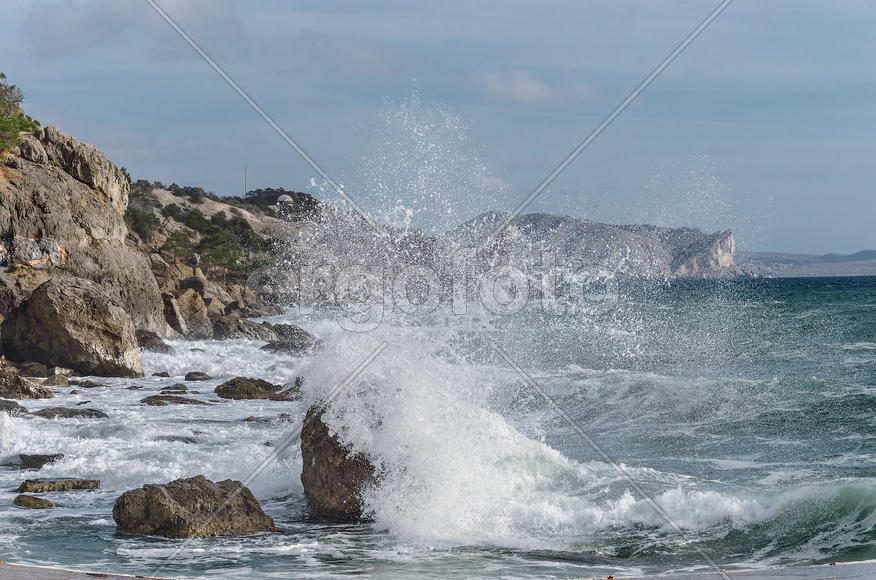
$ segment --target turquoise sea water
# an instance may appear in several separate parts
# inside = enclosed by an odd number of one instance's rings
[[[105,421],[0,417],[0,560],[179,577],[284,577],[354,575],[558,577],[712,569],[710,562],[725,569],[876,559],[876,277],[623,285],[611,300],[585,299],[562,312],[545,312],[537,302],[512,315],[496,316],[474,307],[462,315],[439,309],[427,316],[413,317],[387,311],[380,325],[370,332],[348,333],[337,325],[341,312],[323,309],[305,316],[293,311],[278,319],[298,323],[326,341],[326,350],[304,359],[270,355],[248,341],[174,343],[176,355],[144,354],[145,379],[99,379],[106,388],[61,390],[55,400],[23,402],[29,409],[83,403],[111,414]],[[286,534],[195,541],[171,561],[180,541],[116,533],[110,510],[116,497],[129,488],[202,473],[213,479],[245,479],[297,425],[312,400],[327,394],[383,341],[387,346],[355,383],[336,398],[326,420],[342,439],[376,461],[386,475],[366,496],[373,524],[337,525],[310,520],[300,483],[301,458],[295,445],[251,484],[254,494]],[[15,465],[17,453],[59,453],[66,457],[38,475],[101,478],[100,490],[51,495],[59,508],[37,512],[12,507],[13,487],[34,474]],[[238,374],[287,382],[305,376],[305,400],[298,403],[220,400],[211,393],[216,384]],[[138,400],[178,381],[190,370],[207,371],[215,380],[188,384],[210,407],[147,407]],[[196,445],[162,440],[166,435],[194,436]],[[563,410],[568,419],[540,396],[539,388]],[[170,379],[150,377],[155,371],[169,371]],[[289,412],[293,423],[271,420]],[[266,421],[243,422],[253,414]],[[529,376],[520,376],[508,358]],[[641,491],[665,513],[659,514]]]

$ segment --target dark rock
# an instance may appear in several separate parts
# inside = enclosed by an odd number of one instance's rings
[[[213,327],[213,338],[221,340],[226,339],[243,339],[265,341],[273,341],[277,339],[277,335],[271,328],[255,322],[233,316],[222,316],[216,322]]]
[[[93,489],[98,488],[100,484],[100,480],[70,479],[61,479],[59,480],[26,480],[14,491],[17,493],[37,493],[58,492]]]
[[[109,416],[104,412],[94,409],[73,409],[61,407],[49,407],[33,413],[33,415],[47,419],[66,418],[108,418]]]
[[[156,372],[152,374],[152,376],[157,377],[161,377],[166,378],[170,377],[169,373],[165,371],[161,371],[163,372]]]
[[[348,449],[341,445],[336,436],[331,434],[322,419],[323,412],[316,407],[311,407],[306,414],[301,434],[302,468],[301,479],[312,513],[316,517],[338,522],[350,522],[363,520],[362,492],[364,487],[372,483],[375,477],[375,469],[368,459],[361,454],[351,455]]]
[[[127,387],[126,390],[140,390],[144,387],[137,385],[134,385]]]
[[[203,381],[212,379],[212,377],[205,373],[197,371],[193,371],[185,374],[184,380],[189,381]]]
[[[91,403],[90,399],[86,401],[81,401],[83,402],[76,403],[76,406],[83,406]]]
[[[45,365],[31,361],[19,363],[13,362],[11,363],[18,368],[21,375],[28,377],[50,377],[54,373]]]
[[[194,405],[210,405],[210,403],[202,401],[175,395],[152,395],[141,400],[142,403],[152,406],[165,406],[169,404]]]
[[[236,377],[216,387],[214,391],[220,398],[237,400],[264,399],[279,401],[287,401],[301,399],[300,384],[297,380],[294,387],[284,391],[282,385],[275,385],[265,380],[242,377]]]
[[[26,408],[22,407],[17,402],[0,399],[0,411],[12,415],[16,415],[20,416],[29,414]]]
[[[199,442],[194,437],[182,436],[177,436],[172,435],[168,436],[160,436],[155,439],[157,440],[171,442],[178,442],[188,444],[196,444]]]
[[[70,391],[71,396],[72,395],[76,395],[80,394],[80,391],[76,389],[74,389]]]
[[[187,389],[165,389],[160,391],[161,396],[162,395],[177,395],[189,393]]]
[[[67,376],[61,374],[57,374],[43,380],[42,385],[47,387],[52,386],[59,387],[63,387],[68,386],[69,381]]]
[[[10,399],[36,399],[51,398],[54,396],[51,390],[46,387],[33,382],[20,376],[18,369],[8,364],[4,361],[0,360],[0,397]]]
[[[293,421],[292,416],[286,413],[281,413],[275,417],[262,417],[250,416],[243,419],[244,422],[273,423],[289,423]]]
[[[188,289],[192,289],[201,296],[205,296],[205,288],[206,282],[205,278],[194,276],[183,278],[178,280],[178,286],[181,291],[184,291]]]
[[[289,324],[281,323],[272,326],[274,331],[278,336],[279,341],[298,343],[302,349],[310,349],[318,347],[322,344],[322,341],[303,329],[297,326]]]
[[[261,347],[261,350],[275,353],[292,354],[304,354],[316,350],[321,347],[322,341],[306,331],[296,326],[288,324],[273,325],[272,329],[279,338]]]
[[[200,475],[192,478],[176,480],[166,484],[148,484],[139,489],[128,491],[118,498],[113,509],[113,518],[117,524],[118,531],[123,532],[163,536],[170,538],[207,537],[230,535],[239,536],[268,532],[279,532],[271,518],[265,514],[249,490],[237,481],[227,480],[215,483]]]
[[[22,508],[33,509],[49,509],[56,506],[51,501],[36,497],[27,495],[18,495],[13,502],[14,505]]]
[[[63,458],[65,454],[49,454],[45,455],[37,454],[34,455],[20,454],[19,457],[26,468],[35,469],[40,469],[44,466],[55,462]]]
[[[97,388],[104,387],[104,385],[90,380],[70,380],[69,384],[79,387],[87,389]]]
[[[69,367],[85,374],[131,377],[143,376],[133,322],[126,310],[98,284],[81,278],[59,277],[44,283],[35,290],[28,300],[12,312],[2,323],[2,345],[7,356],[20,360],[33,360],[44,364]]]
[[[137,341],[140,348],[149,351],[164,354],[172,354],[175,350],[165,343],[156,333],[146,330],[137,330],[136,335]]]

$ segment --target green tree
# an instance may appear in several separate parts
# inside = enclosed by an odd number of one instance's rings
[[[20,104],[23,99],[23,94],[20,88],[15,85],[8,83],[6,75],[0,71],[0,117],[12,117],[21,114]]]

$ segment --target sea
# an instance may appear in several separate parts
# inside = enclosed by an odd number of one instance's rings
[[[435,577],[571,577],[767,568],[876,559],[876,278],[853,278],[755,279],[618,283],[611,296],[590,297],[558,307],[535,300],[509,311],[493,312],[476,304],[405,312],[387,307],[376,326],[349,329],[344,308],[291,309],[267,321],[297,324],[323,340],[323,349],[305,356],[270,354],[253,341],[171,341],[175,354],[142,353],[143,379],[91,378],[102,387],[57,387],[55,399],[21,402],[31,411],[50,406],[97,408],[109,419],[54,419],[0,415],[0,561],[180,578]],[[244,480],[283,533],[186,541],[118,533],[111,513],[116,498],[129,489],[201,474],[213,480]],[[326,424],[347,446],[373,460],[381,476],[363,492],[370,523],[336,524],[311,518],[302,487],[298,431],[309,405],[327,400]],[[221,400],[212,391],[219,384],[238,375],[288,384],[303,376],[303,399],[291,402]],[[99,489],[46,494],[58,507],[39,511],[13,507],[14,490],[25,478],[99,478]],[[177,383],[190,371],[206,372],[212,380],[186,383],[192,397],[213,405],[151,407],[139,401]],[[64,453],[63,459],[36,472],[19,465],[21,453]]]

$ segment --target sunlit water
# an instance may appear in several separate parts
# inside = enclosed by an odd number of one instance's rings
[[[474,306],[463,316],[442,309],[415,319],[387,310],[377,330],[365,333],[344,332],[336,322],[342,312],[322,310],[304,317],[293,311],[275,319],[297,323],[327,341],[324,351],[303,359],[263,353],[258,342],[175,342],[176,355],[143,354],[146,379],[98,379],[102,388],[60,388],[55,399],[23,402],[28,409],[81,404],[108,412],[110,419],[0,418],[0,560],[102,570],[187,577],[299,577],[349,574],[425,576],[570,576],[710,569],[702,553],[725,569],[876,558],[876,278],[833,280],[760,281],[623,288],[618,301],[563,314],[545,314],[536,303],[511,316],[490,316]],[[380,484],[365,492],[373,524],[337,525],[310,520],[300,481],[301,459],[297,444],[253,481],[250,488],[285,534],[198,540],[168,563],[181,541],[117,533],[110,511],[124,490],[202,473],[211,479],[245,479],[299,423],[312,400],[328,394],[384,340],[388,346],[334,402],[326,421],[348,444],[372,457],[383,473]],[[219,382],[241,375],[287,383],[303,375],[305,396],[302,402],[223,401],[211,392]],[[100,478],[100,489],[47,495],[58,508],[35,512],[12,507],[13,487],[34,476]],[[667,514],[668,522],[499,355],[492,342],[501,346]],[[139,400],[179,381],[191,370],[208,372],[214,380],[187,384],[208,406],[146,407]],[[64,459],[35,473],[14,465],[18,453],[65,453]],[[160,439],[172,435],[194,437],[195,444]],[[292,422],[274,421],[281,412],[292,415]],[[151,377],[157,371],[168,371],[172,378]]]

